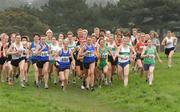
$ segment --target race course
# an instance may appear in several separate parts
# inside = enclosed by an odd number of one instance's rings
[[[42,87],[38,89],[34,86],[33,81],[33,71],[31,68],[30,75],[30,85],[25,88],[21,88],[18,81],[14,86],[15,87],[10,87],[6,84],[0,83],[0,112],[179,112],[180,110],[180,66],[180,53],[175,53],[173,62],[174,61],[172,69],[167,67],[167,61],[164,54],[161,54],[161,59],[163,60],[163,64],[157,63],[155,71],[155,79],[153,85],[151,87],[146,83],[145,78],[141,78],[137,73],[130,73],[129,79],[129,83],[128,87],[124,87],[122,82],[118,82],[116,74],[114,77],[113,86],[104,86],[101,88],[96,88],[93,92],[85,90],[80,90],[80,84],[78,81],[75,85],[71,83],[70,84],[66,91],[62,91],[59,86],[55,86],[51,81],[48,90],[46,90]]]

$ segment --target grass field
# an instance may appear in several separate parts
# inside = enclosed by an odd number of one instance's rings
[[[176,53],[174,57],[174,61],[173,68],[167,69],[167,62],[165,56],[161,55],[162,61],[163,59],[163,64],[158,64],[156,65],[154,85],[152,87],[148,86],[146,82],[145,83],[145,78],[140,78],[138,74],[130,73],[129,80],[129,85],[125,88],[122,83],[117,80],[117,76],[114,76],[115,80],[112,87],[104,87],[100,89],[99,88],[92,92],[85,90],[84,91],[79,89],[79,83],[75,84],[77,85],[70,84],[68,89],[64,92],[56,86],[51,83],[50,88],[46,90],[42,88],[38,89],[34,87],[32,79],[30,82],[30,86],[24,89],[20,87],[18,81],[13,88],[12,88],[5,84],[0,84],[0,112],[180,112],[180,53]],[[33,71],[30,71],[31,79],[33,78],[32,75]]]

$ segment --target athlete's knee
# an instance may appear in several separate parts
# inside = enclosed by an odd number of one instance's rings
[[[128,75],[128,73],[124,73],[124,77],[127,78],[128,78],[129,73]]]
[[[61,77],[60,79],[61,81],[65,81],[65,77]]]
[[[48,73],[48,70],[45,70],[43,71],[44,75],[48,75],[49,71]]]
[[[168,59],[171,59],[173,57],[170,55],[168,55]]]
[[[21,74],[22,73],[25,71],[23,67],[21,67],[20,70]]]
[[[139,66],[139,69],[142,70],[143,70],[143,66]]]

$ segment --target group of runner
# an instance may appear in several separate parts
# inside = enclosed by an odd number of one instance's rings
[[[119,80],[123,81],[124,86],[128,86],[128,80],[130,68],[131,65],[132,70],[137,71],[142,77],[145,73],[147,83],[152,86],[153,79],[153,75],[155,67],[155,59],[156,57],[161,64],[162,62],[158,54],[160,47],[160,43],[158,35],[155,31],[152,31],[148,34],[139,31],[134,27],[131,32],[124,32],[118,28],[114,34],[107,30],[100,29],[96,27],[93,34],[89,36],[88,30],[79,28],[77,31],[77,37],[70,31],[65,35],[60,33],[58,38],[55,38],[52,31],[50,29],[46,31],[46,35],[33,34],[33,41],[31,42],[28,36],[22,36],[17,33],[13,33],[9,36],[5,33],[0,34],[0,72],[1,82],[8,82],[8,84],[12,86],[17,78],[19,78],[21,88],[27,87],[28,83],[28,76],[30,65],[34,66],[33,67],[34,77],[34,82],[35,86],[39,88],[43,83],[45,90],[49,88],[48,84],[49,80],[53,80],[54,84],[58,84],[64,91],[70,82],[69,75],[73,76],[72,82],[75,83],[78,78],[81,82],[81,89],[89,89],[93,91],[95,86],[101,87],[104,85],[112,85],[113,77],[114,74],[117,74]],[[177,39],[172,31],[168,31],[166,35],[161,44],[164,46],[166,55],[168,60],[168,68],[172,67],[172,57],[174,53],[177,42]]]

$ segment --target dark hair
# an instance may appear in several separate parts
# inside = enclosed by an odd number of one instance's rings
[[[46,35],[42,35],[39,37],[46,37]]]
[[[118,37],[123,38],[123,35],[121,34],[116,34],[115,37],[116,39]]]
[[[101,29],[100,32],[102,32],[106,33],[106,30],[105,29]]]
[[[100,35],[99,38],[102,37],[104,38],[104,35]]]
[[[98,42],[100,45],[100,41],[103,40],[104,42],[104,39],[100,38]]]
[[[21,40],[26,39],[26,41],[28,41],[28,37],[26,36],[22,36]]]
[[[86,38],[87,40],[87,38],[91,38],[92,37],[88,35]]]
[[[116,30],[114,34],[117,35],[122,35],[123,31],[121,28],[120,28],[116,29]]]
[[[37,33],[35,33],[34,32],[33,37],[38,36],[39,37],[41,36]]]
[[[129,31],[125,32],[124,31],[124,36],[129,37],[131,37],[131,32]]]

